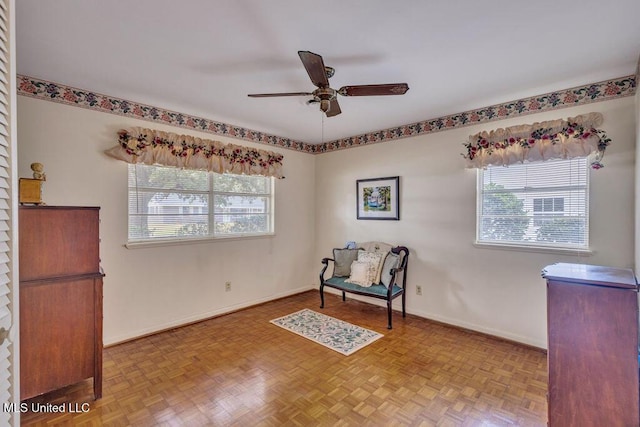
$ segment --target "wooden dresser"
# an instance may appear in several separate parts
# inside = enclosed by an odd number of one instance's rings
[[[99,207],[20,206],[19,211],[20,344],[20,395],[21,401],[92,377],[95,399],[100,398],[102,393],[102,298],[102,280],[104,275],[101,271],[99,253]]]
[[[548,266],[541,272],[547,283],[548,319],[548,359],[549,381],[548,401],[549,427],[640,426],[639,402],[638,345],[638,288],[633,270],[589,265],[560,263]]]

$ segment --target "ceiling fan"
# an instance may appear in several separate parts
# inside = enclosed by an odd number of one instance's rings
[[[358,85],[344,86],[337,90],[330,87],[328,79],[334,75],[335,70],[331,67],[325,66],[322,58],[320,55],[307,51],[298,51],[299,56],[312,82],[318,88],[312,92],[269,93],[259,94],[249,94],[248,97],[271,97],[294,96],[313,96],[313,99],[309,101],[311,103],[316,102],[320,104],[320,110],[324,112],[327,117],[332,117],[342,113],[337,99],[337,95],[348,96],[370,96],[393,95],[402,95],[406,93],[409,88],[407,83],[378,84],[372,85]]]

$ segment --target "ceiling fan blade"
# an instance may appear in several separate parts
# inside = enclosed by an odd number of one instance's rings
[[[391,84],[364,85],[346,86],[339,89],[338,93],[344,96],[370,96],[393,95],[401,95],[406,93],[409,88],[407,83],[395,83]]]
[[[329,85],[324,63],[322,58],[320,55],[307,51],[299,51],[298,53],[301,60],[313,84],[318,87],[323,88],[328,87]]]
[[[326,116],[328,117],[332,117],[342,113],[341,112],[341,111],[337,98],[335,98],[331,100],[330,99],[329,108],[326,112]]]
[[[290,93],[275,93],[253,94],[248,94],[248,97],[275,97],[294,96],[304,96],[313,95],[313,93],[307,92],[292,92]]]

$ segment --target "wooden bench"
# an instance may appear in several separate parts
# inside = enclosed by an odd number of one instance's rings
[[[388,286],[381,283],[374,284],[369,287],[365,287],[352,283],[347,282],[348,277],[339,277],[332,275],[333,276],[325,280],[324,275],[329,265],[329,261],[335,262],[334,258],[322,258],[323,267],[319,275],[320,279],[320,291],[321,303],[320,308],[324,308],[324,286],[342,291],[342,299],[346,302],[346,292],[384,300],[387,302],[388,322],[387,329],[392,329],[392,301],[398,297],[402,297],[402,315],[406,318],[406,310],[405,306],[406,300],[406,278],[409,249],[403,246],[392,247],[391,252],[400,256],[400,262],[398,267],[390,269],[391,277]],[[401,276],[401,280],[397,279]]]

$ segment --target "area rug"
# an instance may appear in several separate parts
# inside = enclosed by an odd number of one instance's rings
[[[269,321],[272,323],[283,328],[347,356],[375,341],[384,336],[381,334],[308,309],[304,309],[297,312]]]

